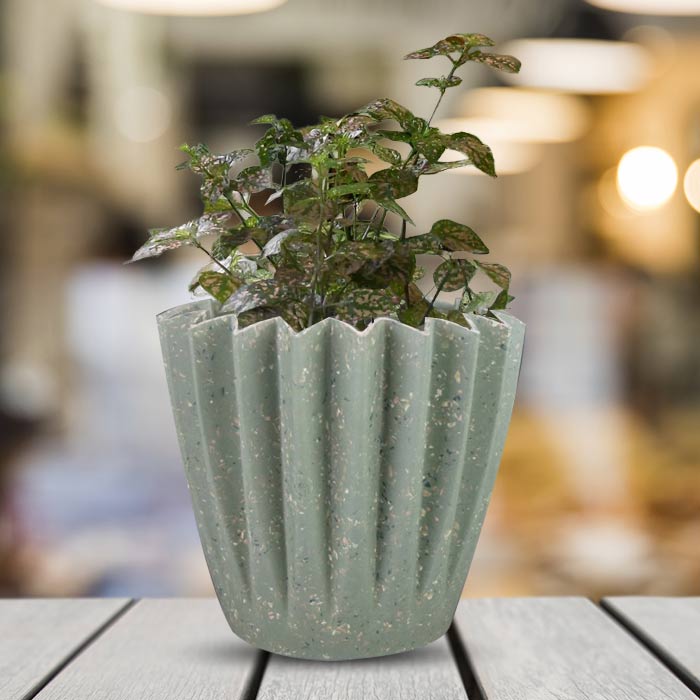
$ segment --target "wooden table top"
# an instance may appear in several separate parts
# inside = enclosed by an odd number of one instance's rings
[[[583,598],[468,599],[461,602],[449,635],[420,650],[384,658],[346,662],[299,661],[257,651],[236,638],[229,629],[215,599],[40,599],[0,600],[0,700],[128,700],[322,700],[390,700],[402,698],[409,700],[603,700],[696,700],[700,692],[700,598],[606,598],[599,606]]]

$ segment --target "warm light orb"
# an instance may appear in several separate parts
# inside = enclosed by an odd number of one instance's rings
[[[220,16],[244,14],[249,14],[271,10],[285,3],[287,0],[97,0],[100,4],[117,9],[139,13],[159,15],[186,16]]]
[[[146,143],[157,139],[165,133],[171,121],[171,106],[167,97],[159,91],[153,88],[145,86],[137,86],[128,89],[118,96],[114,106],[114,117],[117,128],[121,135],[131,141],[139,143]]]
[[[628,151],[621,159],[617,169],[617,187],[620,195],[627,205],[636,210],[648,210],[658,208],[667,202],[675,192],[678,181],[678,173],[676,165],[673,159],[667,152],[660,148],[648,146],[641,146]]]
[[[700,0],[586,0],[590,4],[605,9],[623,12],[650,15],[666,15],[689,16],[700,14]]]
[[[533,143],[563,143],[579,139],[590,128],[591,118],[591,110],[582,98],[571,95],[523,88],[503,87],[483,87],[467,90],[458,105],[459,114],[465,117],[489,119],[506,124],[508,136],[524,142],[529,140]]]
[[[684,193],[689,203],[696,211],[700,212],[700,159],[693,162],[687,169],[684,179]]]
[[[630,42],[596,40],[590,39],[560,39],[539,38],[535,39],[520,39],[509,42],[502,47],[504,52],[518,57],[522,62],[522,70],[517,74],[504,74],[503,78],[510,83],[519,86],[568,92],[579,94],[610,94],[636,91],[644,85],[650,74],[653,62],[649,53],[644,47]]]

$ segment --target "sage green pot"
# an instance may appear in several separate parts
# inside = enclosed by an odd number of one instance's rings
[[[277,317],[239,330],[232,315],[217,315],[217,302],[201,300],[160,314],[158,321],[175,420],[202,544],[219,601],[234,633],[258,648],[298,658],[339,660],[392,654],[427,644],[446,633],[460,597],[490,497],[512,409],[522,349],[524,324],[505,313],[497,321],[469,315],[472,330],[444,320],[428,319],[422,332],[388,319],[377,320],[364,332],[331,318],[297,334]]]

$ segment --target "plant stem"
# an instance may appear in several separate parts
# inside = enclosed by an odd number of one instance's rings
[[[233,278],[235,278],[231,270],[227,267],[220,261],[215,258],[208,249],[201,244],[195,237],[192,240],[195,247],[202,251],[217,265],[228,275]]]
[[[446,274],[441,281],[437,287],[434,295],[432,299],[429,303],[428,309],[426,311],[421,322],[421,326],[425,321],[425,320],[431,312],[438,297],[449,276],[450,275]]]
[[[380,211],[381,207],[378,205],[369,220],[366,228],[362,236],[362,240],[366,238],[376,217],[378,212]]]
[[[446,91],[446,88],[440,88],[440,95],[428,121],[428,125],[429,127],[440,105]],[[447,77],[448,84],[455,72],[458,67],[458,62],[450,58],[452,62],[452,68],[449,73]]]
[[[319,177],[320,183],[319,192],[320,190],[319,205],[319,221],[316,233],[316,256],[314,270],[311,285],[309,305],[309,314],[307,328],[314,324],[316,305],[316,286],[318,282],[321,264],[322,250],[322,244],[321,244],[323,224],[323,213],[325,209],[325,194],[328,184],[326,174],[322,177]]]

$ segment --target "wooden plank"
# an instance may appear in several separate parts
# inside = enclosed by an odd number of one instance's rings
[[[426,647],[414,651],[396,655],[364,660],[337,662],[323,662],[296,660],[279,656],[271,656],[259,690],[258,700],[399,700],[466,700],[466,694],[456,665],[446,639],[442,638]]]
[[[164,599],[139,601],[72,663],[36,697],[40,700],[155,700],[234,700],[246,697],[250,685],[254,683],[262,655],[233,635],[227,624],[216,599]]]
[[[696,693],[700,696],[700,597],[687,598],[637,597],[616,597],[603,600],[603,606],[655,653]]]
[[[30,697],[86,643],[130,602],[126,599],[74,599],[70,600],[54,599],[2,599],[0,603],[0,700],[18,700]]]
[[[486,700],[521,700],[559,698],[570,700],[608,699],[613,700],[697,700],[696,696],[657,659],[605,613],[590,602],[582,598],[469,599],[460,603],[455,620],[457,633],[463,644],[477,685]]]

